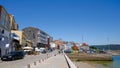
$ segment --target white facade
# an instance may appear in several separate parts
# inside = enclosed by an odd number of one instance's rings
[[[58,45],[53,42],[50,42],[50,47],[52,48],[56,48],[57,46]]]
[[[65,46],[65,50],[71,50],[73,45],[71,42],[68,42],[68,43],[63,46]]]
[[[84,50],[89,50],[89,46],[81,46],[80,48]]]

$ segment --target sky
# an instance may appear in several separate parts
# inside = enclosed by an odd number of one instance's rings
[[[106,44],[120,44],[120,0],[0,0],[0,5],[4,6],[5,8],[10,14],[14,15],[16,21],[19,25],[19,29],[21,30],[24,28],[29,26],[36,27],[44,31],[50,35],[55,39],[60,39],[60,38],[65,41],[73,41],[82,43],[85,42],[91,45]]]

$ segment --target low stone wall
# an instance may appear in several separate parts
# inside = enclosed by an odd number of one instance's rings
[[[112,60],[112,55],[106,54],[89,54],[83,53],[81,54],[67,54],[67,55],[71,60],[76,61],[112,61],[113,59]]]
[[[74,65],[76,64],[73,64],[73,63],[64,52],[64,56],[68,65],[68,68],[78,68]]]

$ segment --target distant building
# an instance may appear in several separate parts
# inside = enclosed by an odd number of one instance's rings
[[[49,40],[47,39],[49,38],[48,35],[48,34],[41,30],[39,30],[37,34],[38,34],[37,41],[37,45],[41,47],[46,47],[46,45],[47,45]]]
[[[49,42],[53,42],[53,37],[49,36]]]
[[[11,51],[10,41],[11,39],[10,33],[11,35],[10,23],[10,19],[8,15],[8,13],[3,6],[0,5],[0,56],[4,55]]]
[[[53,43],[55,42],[50,42],[50,47],[55,49],[56,47],[57,49],[57,44]]]
[[[45,32],[37,28],[33,27],[27,27],[23,29],[23,30],[26,35],[27,39],[32,41],[33,43],[33,47],[38,47],[39,48],[44,47],[44,49],[47,45],[49,47],[51,40],[52,42],[52,37],[50,36]]]
[[[72,46],[74,46],[73,42],[67,42],[65,45],[65,50],[72,50]]]
[[[54,40],[54,43],[57,44],[57,47],[59,50],[62,45],[63,47],[63,43],[62,40]]]
[[[80,43],[76,43],[74,44],[79,47],[83,44]]]
[[[33,45],[31,46],[36,47],[37,46],[38,38],[38,33],[39,29],[37,28],[31,27],[27,27],[23,29],[23,31],[25,34],[27,39],[32,41],[33,43]]]
[[[85,43],[83,43],[80,47],[81,50],[86,51],[90,49],[88,45]]]

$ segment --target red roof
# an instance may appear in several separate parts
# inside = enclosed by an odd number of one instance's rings
[[[85,43],[82,43],[82,46],[89,46]]]

